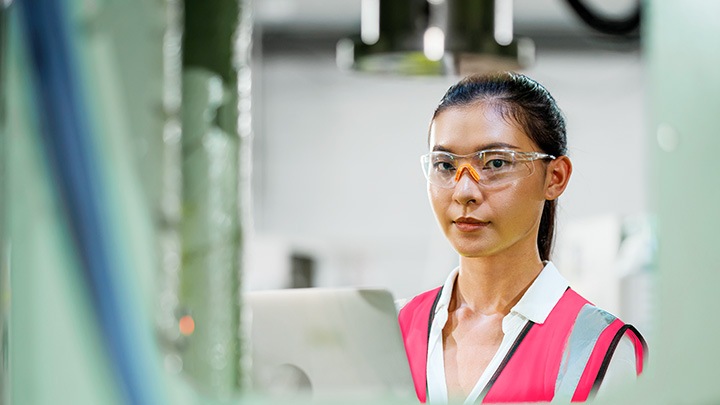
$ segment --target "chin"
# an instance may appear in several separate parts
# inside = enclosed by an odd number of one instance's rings
[[[486,257],[492,254],[492,251],[486,247],[461,245],[454,244],[453,247],[454,249],[460,256],[470,258]]]

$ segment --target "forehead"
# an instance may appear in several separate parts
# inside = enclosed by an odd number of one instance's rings
[[[465,154],[488,148],[494,148],[501,144],[503,148],[511,148],[525,151],[538,150],[535,144],[518,124],[506,118],[493,106],[482,103],[478,103],[473,105],[449,108],[438,114],[432,122],[430,130],[430,149],[443,149],[459,154]]]

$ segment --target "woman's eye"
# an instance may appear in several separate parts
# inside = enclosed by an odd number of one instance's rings
[[[443,172],[455,170],[455,166],[452,163],[439,161],[441,162],[435,162],[434,165],[435,170]]]
[[[500,159],[491,159],[493,160],[489,160],[486,164],[486,168],[493,170],[497,170],[502,168],[508,165],[510,162]]]

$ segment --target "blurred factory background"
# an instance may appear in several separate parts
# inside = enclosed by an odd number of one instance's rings
[[[441,283],[458,260],[434,222],[418,157],[426,151],[428,121],[440,97],[459,76],[408,76],[351,71],[343,61],[343,41],[360,35],[362,0],[165,0],[116,2],[96,0],[7,0],[0,2],[0,300],[2,310],[0,404],[158,404],[240,403],[247,376],[243,353],[241,291],[310,286],[381,286],[400,299]],[[495,4],[513,5],[513,39],[528,38],[534,45],[533,60],[520,70],[546,85],[566,114],[573,178],[560,203],[559,228],[554,261],[580,292],[638,326],[650,340],[650,376],[622,399],[631,403],[716,403],[720,397],[713,370],[720,359],[720,330],[707,317],[719,308],[712,299],[720,277],[716,231],[720,228],[717,148],[720,100],[718,24],[719,3],[712,0],[643,1],[642,28],[635,34],[620,36],[599,33],[581,20],[565,0],[499,0]],[[613,19],[628,15],[639,3],[633,0],[584,0],[599,13]]]
[[[253,231],[245,284],[250,289],[287,287],[308,282],[313,285],[376,285],[389,287],[397,297],[408,297],[442,283],[458,259],[438,228],[428,202],[419,156],[426,153],[429,120],[436,105],[457,76],[409,77],[342,71],[336,67],[337,40],[354,35],[360,25],[361,1],[349,0],[328,2],[312,1],[266,0],[255,4],[256,21],[253,96]],[[638,35],[621,37],[601,34],[586,25],[564,0],[514,0],[514,36],[533,39],[537,60],[522,71],[546,85],[566,113],[570,153],[576,168],[568,190],[561,199],[560,226],[556,262],[569,279],[599,305],[629,317],[645,331],[649,325],[644,314],[628,314],[650,300],[646,292],[631,288],[622,296],[623,283],[647,283],[649,262],[637,262],[623,274],[616,263],[625,221],[632,221],[635,230],[648,220],[646,69]],[[607,16],[624,16],[635,11],[636,0],[589,1]],[[619,150],[632,151],[625,164],[612,164]]]

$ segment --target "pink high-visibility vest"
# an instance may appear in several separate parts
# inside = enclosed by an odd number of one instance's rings
[[[528,323],[515,342],[480,396],[483,403],[524,402],[541,402],[559,399],[576,402],[586,400],[597,391],[604,377],[617,344],[624,335],[628,336],[635,346],[637,375],[642,372],[647,352],[647,345],[638,331],[607,312],[595,307],[569,287],[542,324]],[[426,372],[429,331],[432,313],[440,294],[440,287],[419,295],[405,305],[400,312],[399,321],[417,396],[422,403],[426,402],[427,377]]]

